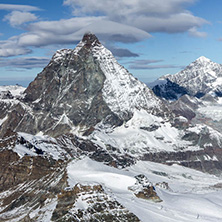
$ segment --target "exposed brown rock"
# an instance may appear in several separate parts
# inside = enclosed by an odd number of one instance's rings
[[[135,185],[128,187],[128,189],[134,192],[134,194],[136,197],[148,200],[151,200],[155,202],[160,202],[162,201],[158,195],[157,194],[154,187],[151,182],[149,182],[146,176],[142,174],[135,176],[136,180],[137,180],[135,184]]]
[[[57,169],[61,168],[62,164],[62,162],[56,161],[51,159],[51,160],[38,156],[24,156],[24,157],[20,159],[17,153],[15,153],[11,150],[4,150],[0,152],[1,165],[0,172],[0,191],[6,190],[21,183],[29,181],[36,179],[40,179],[43,177],[52,173]]]
[[[82,221],[80,222],[89,221],[101,221],[112,222],[123,221],[136,222],[140,221],[135,215],[131,213],[125,208],[115,200],[105,193],[101,185],[85,185],[77,184],[70,190],[63,190],[58,196],[58,203],[53,213],[52,217],[52,221]],[[78,201],[86,203],[82,206],[84,207],[79,207]]]

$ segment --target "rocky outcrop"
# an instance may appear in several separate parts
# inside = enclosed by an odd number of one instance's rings
[[[38,156],[25,156],[21,159],[17,154],[10,150],[4,150],[0,152],[1,163],[0,174],[0,200],[1,198],[0,207],[0,220],[3,221],[50,221],[44,219],[50,212],[50,207],[56,199],[59,192],[67,186],[65,166],[67,165],[62,161],[58,161],[52,160]]]
[[[20,159],[20,158],[17,153],[16,153],[11,150],[4,150],[0,152],[1,165],[0,174],[0,191],[13,187],[21,183],[27,182],[32,180],[44,178],[42,177],[49,175],[55,171],[56,169],[60,170],[63,164],[60,161],[56,162],[55,160],[51,159],[51,160],[38,156],[24,156],[24,157]]]
[[[196,111],[202,104],[203,106],[203,102],[197,99],[198,98],[191,97],[187,95],[181,96],[178,100],[173,102],[169,104],[170,109],[178,116],[182,116],[188,119],[188,120],[192,120],[196,115]]]
[[[94,159],[116,167],[119,166],[129,165],[131,162],[126,159],[121,155],[115,157],[100,147],[95,145],[89,141],[81,139],[72,135],[64,135],[56,139],[51,139],[48,137],[37,137],[8,131],[5,136],[0,142],[0,200],[0,221],[12,221],[12,220],[25,222],[30,221],[36,222],[37,221],[86,221],[87,217],[94,221],[139,221],[138,218],[106,193],[101,185],[77,185],[73,188],[69,188],[67,180],[66,167],[70,159],[77,158],[84,155],[89,156]],[[62,155],[57,155],[59,150]],[[86,205],[81,205],[84,201]],[[83,209],[82,206],[88,206]]]
[[[147,200],[151,200],[155,202],[160,202],[162,201],[158,195],[157,194],[154,187],[151,182],[149,182],[146,176],[142,174],[135,176],[136,180],[137,180],[135,184],[135,185],[128,187],[129,190],[133,191],[136,197],[139,198],[145,199]]]
[[[114,199],[107,195],[101,185],[86,185],[76,184],[72,189],[68,190],[63,190],[58,196],[58,203],[52,215],[52,221],[117,221],[127,221],[134,222],[140,221],[135,215],[131,213]]]

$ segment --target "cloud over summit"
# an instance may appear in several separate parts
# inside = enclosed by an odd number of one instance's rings
[[[195,16],[190,12],[186,9],[187,5],[195,2],[195,0],[136,0],[121,0],[116,1],[108,0],[65,0],[64,5],[72,7],[73,11],[73,15],[83,17],[96,14],[104,16],[109,20],[128,25],[141,29],[147,32],[164,32],[168,33],[185,32],[194,27],[200,27],[208,22],[205,19]]]
[[[201,37],[205,37],[207,33],[198,32],[198,28],[208,23],[205,19],[196,16],[187,10],[187,6],[194,3],[194,0],[120,0],[115,1],[111,0],[64,0],[63,5],[72,9],[73,17],[69,18],[51,21],[36,21],[39,17],[30,11],[38,11],[41,9],[34,6],[10,4],[0,4],[0,10],[12,11],[2,19],[6,21],[13,27],[21,26],[26,23],[24,27],[24,31],[21,35],[14,36],[4,41],[0,41],[0,56],[5,57],[31,53],[34,47],[45,47],[51,45],[56,45],[73,44],[78,42],[86,31],[90,31],[96,34],[103,44],[110,45],[113,50],[114,55],[121,57],[137,57],[139,54],[115,46],[116,43],[135,43],[150,38],[152,33],[158,32],[171,33],[177,33],[188,32],[190,36]]]

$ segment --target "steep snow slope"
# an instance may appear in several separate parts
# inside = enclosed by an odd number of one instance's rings
[[[118,64],[118,63],[110,51],[106,49],[103,45],[97,44],[92,51],[94,56],[98,62],[106,78],[105,79],[103,90],[102,90],[105,101],[108,105],[111,110],[117,115],[121,116],[128,112],[132,113],[136,110],[141,109],[149,110],[150,109],[159,109],[163,106],[160,100],[157,99],[153,94],[151,90],[147,88],[145,84],[141,82],[131,75],[125,68]]]

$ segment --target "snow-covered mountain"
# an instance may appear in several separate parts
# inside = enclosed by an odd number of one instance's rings
[[[197,110],[206,105],[210,98],[204,101],[186,95],[186,87],[173,82],[173,80],[163,80],[170,86],[176,87],[183,96],[175,103],[168,104],[156,96],[147,86],[136,79],[123,67],[118,63],[109,50],[105,48],[93,34],[87,33],[75,49],[64,49],[56,52],[49,63],[24,92],[24,88],[2,87],[0,95],[0,221],[21,221],[99,221],[192,221],[198,219],[202,221],[220,221],[222,217],[221,212],[220,198],[216,198],[221,187],[221,181],[220,176],[222,168],[222,134],[216,129],[200,121],[192,122]],[[190,203],[196,206],[207,206],[209,210],[204,210],[200,207],[187,207]],[[200,61],[204,64],[209,62]],[[203,172],[193,170],[197,169]]]
[[[187,118],[194,124],[205,124],[211,127],[220,132],[222,131],[221,123],[222,119],[221,114],[222,105],[221,100],[222,92],[222,65],[215,63],[203,56],[202,56],[189,65],[184,70],[173,75],[166,75],[154,82],[149,84],[153,91],[158,97],[163,98],[173,112],[174,114],[183,116]]]
[[[112,53],[101,44],[95,35],[89,33],[84,35],[83,39],[74,50],[69,49],[65,49],[57,51],[49,63],[24,92],[24,99],[22,99],[15,110],[20,110],[16,115],[17,121],[10,113],[8,119],[2,127],[3,131],[8,124],[14,125],[15,130],[35,134],[41,132],[50,135],[55,136],[70,132],[90,133],[98,123],[105,125],[114,126],[120,125],[131,118],[135,110],[143,109],[150,113],[161,115],[168,115],[162,111],[167,109],[164,105],[145,84],[139,81],[128,72],[125,68],[118,64]]]
[[[194,113],[191,101],[186,110],[187,116],[183,114],[184,109],[179,110],[179,106],[168,106],[160,99],[143,83],[138,80],[116,61],[111,52],[102,45],[94,34],[87,33],[74,50],[70,49],[65,49],[57,51],[49,63],[28,87],[22,96],[14,98],[11,106],[2,111],[0,133],[2,137],[10,131],[40,136],[44,135],[55,137],[71,134],[77,136],[74,140],[75,147],[86,147],[84,154],[112,165],[125,167],[141,159],[154,161],[163,163],[167,161],[172,163],[181,160],[181,153],[185,154],[180,164],[208,171],[219,171],[221,167],[213,162],[221,160],[220,153],[222,135],[209,125],[205,127],[200,121],[198,128],[204,130],[192,130],[196,128],[190,122]],[[215,64],[202,57],[189,66],[198,71],[201,63],[211,67]],[[220,149],[211,154],[211,165],[204,160],[205,152],[213,147],[213,149]],[[66,148],[65,155],[68,159],[73,157]],[[21,148],[22,152],[33,154],[29,150]],[[2,103],[7,103],[9,98],[1,98]],[[189,135],[195,131],[196,135],[193,139]],[[161,156],[165,153],[164,160],[158,157],[157,153]],[[20,150],[15,147],[13,150],[20,154]],[[43,153],[47,153],[45,149],[38,148]],[[34,147],[37,142],[33,142],[29,142]],[[53,139],[47,143],[53,144]],[[104,158],[99,158],[102,152]],[[69,141],[72,148],[74,143]],[[36,141],[36,137],[30,140]],[[204,135],[205,139],[201,139]]]
[[[156,95],[160,96],[167,99],[176,99],[184,94],[188,94],[192,96],[195,96],[199,98],[205,95],[205,94],[209,94],[219,96],[221,95],[222,87],[221,89],[222,77],[222,65],[218,64],[203,56],[202,56],[196,60],[189,65],[183,70],[173,75],[166,75],[162,77],[157,81],[151,84],[152,88]]]

